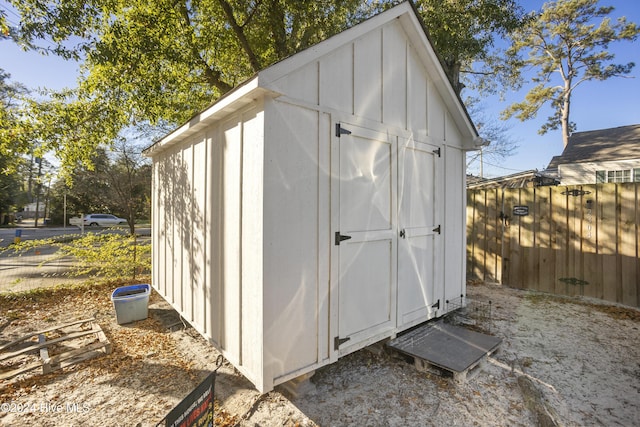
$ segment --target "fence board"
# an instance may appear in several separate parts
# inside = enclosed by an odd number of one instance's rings
[[[513,216],[513,207],[520,205],[520,189],[510,189],[505,191],[505,214],[509,216],[509,237],[508,268],[508,273],[509,285],[514,287],[523,288],[522,279],[520,275],[521,253],[520,235],[521,225],[521,217],[517,216]]]
[[[631,185],[623,184],[619,186],[620,219],[619,234],[619,252],[621,279],[620,281],[621,287],[621,297],[618,302],[628,305],[634,305],[638,304],[637,297],[638,278],[636,275],[636,265],[638,261],[637,244],[637,207],[635,186]]]
[[[481,252],[476,250],[477,238],[477,234],[475,230],[476,222],[475,223],[476,217],[475,213],[476,205],[476,198],[481,195],[477,192],[468,191],[466,197],[467,195],[466,214],[467,212],[466,221],[467,251],[466,271],[467,277],[475,279],[479,277],[480,272],[476,270],[476,254]]]
[[[568,196],[560,191],[554,193],[554,198],[555,204],[558,209],[556,217],[555,229],[556,257],[555,282],[555,293],[564,294],[568,294],[568,287],[566,283],[560,280],[567,277],[569,268],[569,253],[568,249],[569,245],[569,221]],[[567,187],[562,187],[562,190],[566,193]]]
[[[520,254],[521,256],[518,274],[521,278],[520,282],[522,288],[528,289],[537,286],[538,280],[538,269],[535,268],[537,259],[537,251],[535,247],[536,239],[536,230],[535,223],[536,219],[535,210],[535,190],[532,188],[521,188],[520,195],[519,206],[526,206],[529,210],[529,214],[520,217]],[[533,274],[526,274],[530,272]]]
[[[602,274],[601,278],[603,291],[603,299],[610,301],[617,301],[617,291],[618,285],[617,272],[617,232],[616,228],[617,224],[616,205],[616,186],[603,186],[600,195],[599,206],[600,216],[598,222],[598,245],[601,256]]]
[[[584,190],[590,192],[582,198],[583,215],[581,237],[583,268],[582,272],[583,280],[590,282],[584,288],[584,295],[590,297],[599,298],[602,294],[602,290],[600,276],[598,265],[598,260],[596,242],[596,223],[597,190],[595,185],[583,186]]]
[[[541,187],[536,190],[536,211],[538,226],[538,235],[536,239],[537,253],[537,265],[534,267],[538,269],[538,287],[541,291],[548,292],[553,292],[554,288],[555,274],[555,253],[553,249],[552,228],[552,218],[551,187]]]
[[[479,257],[477,260],[477,267],[479,268],[481,280],[486,280],[486,262],[487,256],[486,225],[488,221],[486,210],[487,210],[487,197],[486,192],[482,194],[481,204],[477,205],[476,215],[477,239],[477,248],[483,256]]]
[[[487,213],[486,217],[487,225],[485,233],[487,244],[486,270],[486,276],[485,280],[492,282],[497,282],[499,275],[499,265],[501,264],[498,260],[499,256],[497,240],[499,239],[497,222],[499,221],[498,198],[498,189],[487,191],[487,197],[486,201],[487,207]]]
[[[469,190],[467,211],[468,227],[468,274],[475,278],[494,281],[514,287],[532,289],[569,295],[583,295],[640,307],[640,262],[639,258],[640,183],[604,184],[564,187],[543,187],[532,189]],[[529,206],[529,215],[514,216],[513,206]]]
[[[573,280],[573,282],[565,281],[567,285],[567,294],[571,296],[580,295],[584,295],[584,285],[582,285],[584,278],[582,267],[581,245],[582,215],[582,192],[584,191],[582,186],[577,186],[570,189],[577,192],[576,195],[567,195],[568,223],[568,263],[566,273],[566,279]]]
[[[504,189],[501,193],[501,210],[502,230],[503,234],[501,240],[501,248],[502,266],[501,279],[500,283],[510,283],[510,273],[511,263],[510,258],[512,229],[511,224],[511,214],[509,210],[509,195]]]

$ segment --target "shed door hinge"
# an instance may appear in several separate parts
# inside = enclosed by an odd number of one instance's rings
[[[336,129],[336,137],[341,137],[341,135],[350,135],[351,133],[351,131],[341,127],[340,123],[336,123],[335,127]]]
[[[339,231],[335,232],[335,245],[340,245],[340,242],[351,239],[351,236],[347,235],[341,235]]]
[[[431,306],[431,308],[434,308],[439,310],[440,308],[440,299],[438,299],[436,303]]]
[[[438,155],[438,157],[441,157],[441,149],[440,147],[438,148],[434,150],[433,149],[433,153]]]
[[[441,234],[441,225],[439,225],[431,231],[436,232],[439,234]]]
[[[349,337],[345,338],[339,338],[337,335],[334,339],[334,350],[338,350],[340,345],[341,345],[350,340],[350,338]]]

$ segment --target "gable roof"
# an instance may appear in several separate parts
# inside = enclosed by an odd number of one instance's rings
[[[424,24],[421,19],[418,11],[411,0],[407,0],[362,22],[315,45],[277,63],[259,72],[260,86],[270,88],[272,83],[295,69],[301,68],[306,65],[358,38],[386,24],[394,19],[398,19],[405,33],[414,46],[437,90],[451,113],[456,125],[461,129],[468,129],[471,134],[478,138],[478,133],[461,98],[455,91],[443,67],[443,63],[434,48]]]
[[[319,43],[278,62],[262,70],[217,100],[207,108],[167,135],[143,151],[145,155],[150,156],[163,148],[175,144],[209,124],[225,117],[266,94],[279,95],[276,82],[285,75],[314,61],[348,43],[396,19],[401,23],[403,29],[418,53],[435,87],[445,104],[458,128],[469,136],[471,145],[479,140],[478,133],[462,101],[453,88],[444,70],[441,62],[430,41],[426,30],[413,3],[408,0],[400,4],[368,19]]]
[[[552,176],[534,169],[494,178],[487,179],[470,175],[467,175],[467,189],[493,189],[497,188],[501,189],[514,188],[527,188],[552,185],[558,185],[559,181]]]
[[[576,132],[571,135],[565,148],[560,156],[554,156],[549,164],[548,169],[557,169],[560,164],[578,163],[600,161],[613,161],[627,159],[640,159],[640,124],[612,128],[581,132]]]

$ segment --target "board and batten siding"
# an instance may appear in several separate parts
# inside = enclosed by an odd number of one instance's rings
[[[260,385],[262,379],[254,374],[262,370],[262,318],[261,305],[253,302],[262,300],[262,215],[263,115],[260,109],[253,108],[239,113],[216,125],[190,136],[187,142],[172,147],[160,154],[154,165],[154,286],[179,312],[182,316],[210,341],[251,380]]]
[[[330,223],[329,182],[330,177],[328,168],[329,148],[328,132],[330,125],[328,116],[320,112],[272,100],[265,102],[265,115],[268,119],[265,126],[264,221],[265,357],[270,371],[268,376],[276,379],[321,362],[329,357],[328,339],[328,267]]]
[[[407,38],[399,21],[395,20],[354,40],[274,81],[267,84],[270,89],[301,105],[320,107],[322,111],[344,114],[375,126],[381,123],[390,128],[410,131],[413,136],[420,140],[431,139],[435,142],[444,143],[447,108],[427,72],[423,61],[412,44]],[[462,144],[459,140],[451,140],[452,144]]]
[[[153,286],[261,392],[272,390],[273,386],[337,360],[340,356],[448,311],[445,300],[436,311],[425,293],[427,280],[437,281],[435,299],[454,299],[464,292],[464,190],[465,150],[472,148],[477,134],[447,80],[409,3],[396,8],[263,70],[149,150],[154,160]],[[365,332],[348,330],[354,338],[342,348],[333,341],[341,336],[341,314],[367,311],[366,299],[352,298],[341,306],[341,257],[348,252],[334,243],[333,235],[341,228],[342,183],[340,159],[349,153],[334,130],[341,124],[353,130],[353,136],[342,141],[370,141],[373,160],[380,143],[389,149],[386,166],[375,165],[380,176],[387,176],[390,226],[385,231],[390,250],[388,261],[390,276],[398,276],[398,206],[403,206],[408,224],[423,205],[434,207],[427,224],[410,223],[430,230],[426,234],[434,243],[422,252],[434,255],[404,276],[404,286],[398,286],[397,277],[391,277],[384,328],[366,324]],[[365,149],[358,153],[363,170],[373,167]],[[419,164],[431,167],[430,174],[418,174]],[[432,223],[441,226],[442,235],[430,229]],[[400,193],[412,197],[399,204]],[[425,194],[419,186],[430,186]]]
[[[442,148],[442,161],[447,163],[440,172],[450,169],[460,175],[446,180],[439,176],[438,196],[443,202],[442,217],[454,216],[442,226],[454,239],[444,246],[445,254],[436,253],[438,281],[443,288],[448,282],[446,297],[459,298],[464,291],[465,258],[459,253],[464,246],[464,154],[461,135],[427,73],[422,60],[407,39],[398,21],[393,21],[287,74],[269,85],[269,89],[286,95],[265,101],[265,211],[264,239],[265,357],[272,377],[278,382],[295,375],[306,367],[325,363],[331,359],[330,336],[337,335],[330,322],[329,260],[331,251],[331,153],[332,125],[337,121],[346,121],[386,132],[392,137],[416,138]]]

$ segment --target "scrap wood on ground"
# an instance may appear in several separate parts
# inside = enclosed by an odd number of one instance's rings
[[[0,380],[6,380],[38,368],[42,368],[42,373],[46,374],[83,361],[106,354],[111,353],[111,345],[101,328],[92,317],[59,325],[35,332],[31,332],[0,346]]]
[[[170,409],[198,383],[201,372],[182,356],[168,328],[153,316],[128,325],[117,325],[110,296],[112,291],[123,283],[100,284],[42,289],[28,292],[0,295],[0,403],[22,402],[37,390],[44,390],[51,387],[61,389],[55,396],[64,396],[65,388],[83,399],[95,394],[101,401],[112,399],[125,402],[129,399],[155,401],[155,404],[145,403],[148,414],[143,417],[150,425],[162,419]],[[220,407],[216,401],[216,425],[230,426],[235,424],[235,417]],[[26,421],[34,412],[25,415],[20,421]],[[161,299],[156,295],[151,295],[151,302]],[[141,393],[150,396],[144,399],[137,398]],[[3,412],[0,416],[0,425],[3,417],[10,415]],[[37,402],[31,408],[42,409]],[[100,384],[109,384],[105,391]]]

